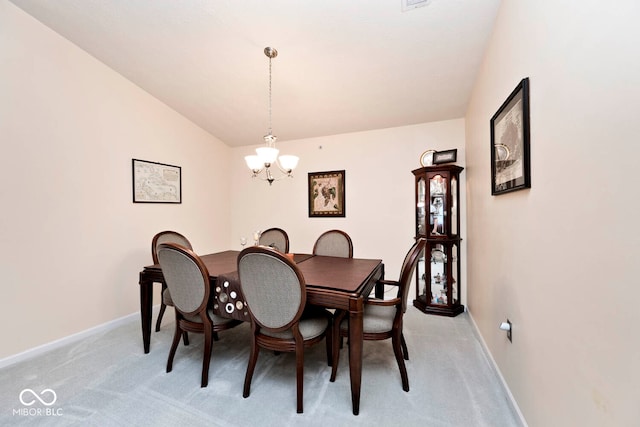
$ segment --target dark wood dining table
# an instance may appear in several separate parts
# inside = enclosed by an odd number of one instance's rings
[[[378,259],[343,258],[302,254],[294,254],[294,261],[305,278],[307,294],[307,303],[326,308],[347,310],[349,314],[349,361],[353,414],[358,416],[359,410],[362,371],[363,319],[364,302],[374,288],[378,280],[384,278],[384,264]],[[242,320],[249,320],[237,275],[237,258],[239,251],[230,250],[201,256],[202,260],[207,267],[213,292],[211,302],[216,314]],[[164,279],[159,264],[144,267],[139,276],[141,318],[144,352],[149,353],[152,318],[153,283],[163,283]]]

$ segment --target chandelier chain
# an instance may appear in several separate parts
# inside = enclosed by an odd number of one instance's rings
[[[273,58],[269,57],[269,135],[273,134],[272,133],[272,59]]]

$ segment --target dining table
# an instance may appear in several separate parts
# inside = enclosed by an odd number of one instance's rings
[[[307,303],[324,308],[346,310],[349,314],[349,364],[353,414],[357,416],[359,412],[362,371],[363,323],[364,302],[375,287],[377,297],[381,291],[376,285],[379,280],[384,278],[384,265],[380,259],[346,258],[305,254],[293,254],[293,260],[305,279]],[[234,249],[200,256],[208,271],[211,289],[210,304],[215,314],[240,320],[250,321],[247,305],[243,298],[242,290],[237,271],[237,257],[240,252]],[[145,266],[139,275],[141,320],[144,352],[149,353],[152,320],[153,290],[154,283],[162,284],[164,280],[160,264]]]

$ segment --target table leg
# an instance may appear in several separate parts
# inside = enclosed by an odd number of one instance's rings
[[[150,341],[152,317],[153,282],[154,281],[148,279],[143,272],[141,272],[139,281],[140,289],[140,307],[144,353],[149,353],[150,347]]]
[[[356,305],[359,307],[355,310],[350,310],[349,315],[349,360],[352,400],[352,407],[354,416],[359,414],[360,393],[361,387],[362,365],[363,333],[363,303],[362,298],[359,298]]]
[[[375,298],[380,299],[384,299],[384,285],[381,283],[377,282],[375,286]],[[379,273],[376,277],[376,280],[383,280],[384,278],[384,264],[382,264]]]

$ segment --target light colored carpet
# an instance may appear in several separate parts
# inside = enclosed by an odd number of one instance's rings
[[[405,333],[410,359],[407,363],[411,392],[403,392],[390,340],[364,343],[364,352],[360,414],[354,417],[351,405],[347,347],[342,350],[336,383],[329,383],[330,369],[326,362],[324,342],[309,349],[305,352],[304,414],[297,414],[295,400],[295,361],[293,355],[261,351],[252,384],[251,395],[246,400],[241,396],[249,349],[250,329],[246,324],[220,334],[220,340],[214,343],[208,388],[200,388],[203,336],[190,333],[191,345],[179,345],[171,374],[164,371],[173,331],[173,312],[169,309],[164,317],[169,320],[158,333],[152,332],[150,354],[143,354],[139,317],[123,325],[4,368],[0,372],[0,426],[235,426],[242,427],[265,426],[442,426],[521,426],[519,419],[513,410],[495,372],[486,357],[466,313],[454,318],[426,315],[409,306],[405,317]],[[51,403],[52,393],[42,391],[51,388],[58,398],[52,406],[45,406],[30,392],[23,392],[23,402],[34,402],[26,407],[20,400],[20,393],[28,387],[46,403]]]

